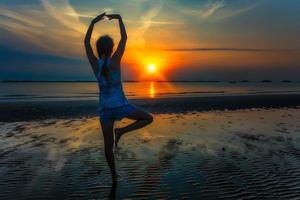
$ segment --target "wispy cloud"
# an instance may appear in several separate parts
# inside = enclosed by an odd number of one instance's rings
[[[164,51],[180,51],[184,52],[195,51],[231,51],[248,52],[300,52],[300,49],[273,49],[255,48],[236,48],[228,47],[230,48],[224,47],[219,47],[217,48],[176,48],[164,49]]]
[[[208,52],[216,52],[216,55],[222,55],[222,52],[244,52],[242,57],[250,56],[246,63],[238,56],[233,60],[231,56],[225,58],[227,63],[245,65],[252,62],[258,66],[268,63],[285,66],[299,65],[299,38],[297,34],[299,28],[295,19],[300,16],[297,10],[300,4],[278,3],[273,5],[271,0],[203,0],[199,1],[177,0],[130,0],[126,1],[112,0],[107,1],[101,0],[80,1],[66,0],[42,0],[18,1],[18,5],[12,1],[0,1],[0,45],[5,46],[4,51],[7,51],[8,47],[17,48],[23,52],[34,54],[40,54],[75,58],[86,61],[84,52],[83,39],[90,20],[100,13],[105,11],[109,13],[114,12],[122,14],[128,33],[128,47],[124,62],[134,69],[135,65],[143,65],[145,58],[155,60],[162,59],[156,63],[168,63],[176,67],[186,60],[179,57],[174,60],[171,51],[182,52],[207,52],[198,57],[194,53],[189,54],[194,57],[186,61],[194,65],[215,63],[219,66],[225,63]],[[116,40],[119,36],[117,20],[112,22],[104,21],[96,25],[93,35],[93,40],[103,33],[110,33]],[[42,71],[47,69],[57,76],[61,74],[60,68],[64,63],[69,64],[64,60],[56,63],[49,60],[58,60],[51,57],[47,60],[38,56],[36,68]],[[22,62],[28,66],[28,54],[21,59],[10,59],[6,68],[14,73],[10,68],[17,63],[21,63],[18,67],[22,72]],[[267,52],[279,52],[275,57]],[[155,52],[163,50],[167,52]],[[73,70],[67,70],[72,74]],[[46,68],[47,62],[50,67]]]
[[[45,9],[50,16],[51,16],[66,27],[70,29],[79,33],[84,34],[87,28],[87,26],[81,22],[80,22],[79,18],[79,14],[75,11],[71,5],[70,5],[68,0],[62,0],[57,1],[55,0],[50,2],[49,0],[41,0],[42,3]],[[53,3],[54,2],[59,6],[54,6]],[[68,12],[68,15],[64,14]]]
[[[87,9],[83,12],[77,11],[70,2],[69,0],[40,0],[41,6],[33,7],[25,12],[22,6],[17,6],[12,10],[0,6],[0,20],[1,28],[12,33],[20,39],[24,40],[28,44],[36,46],[46,53],[53,53],[57,55],[62,53],[72,55],[83,55],[82,45],[82,41],[87,29],[87,24],[83,22],[83,18],[92,19],[100,13],[102,12],[113,13],[118,7],[114,8],[108,4],[96,10],[94,9]],[[130,41],[133,44],[139,44],[143,46],[145,43],[144,34],[153,26],[177,25],[182,23],[178,21],[174,21],[162,19],[155,19],[159,14],[163,6],[163,1],[156,1],[150,3],[149,9],[141,13],[137,12],[133,14],[134,19],[125,16],[124,21],[129,24],[134,25],[135,28],[131,30],[129,25],[128,28],[128,32],[130,32],[130,37],[135,39]],[[99,38],[100,34],[99,30],[102,34],[103,29],[100,30],[95,28],[93,35],[93,39]],[[139,4],[147,3],[149,5],[147,1],[138,1],[134,3],[139,7],[143,7]],[[104,30],[109,31],[110,27]],[[121,2],[118,6],[122,6]],[[30,48],[35,50],[38,48]]]
[[[96,12],[82,13],[83,12],[79,13],[74,11],[76,10],[72,9],[70,13],[70,10],[69,12],[65,12],[64,14],[72,17],[81,18],[88,18],[92,19],[96,17],[98,14],[99,16],[99,12]],[[107,8],[103,8],[102,7],[101,12],[112,13],[114,12],[114,9],[109,7],[105,7]],[[70,3],[69,6],[71,6]]]
[[[213,3],[208,4],[206,9],[202,11],[201,15],[204,17],[208,17],[212,15],[221,8],[224,7],[225,3],[224,5],[224,0],[220,0],[218,1],[217,1]]]
[[[85,24],[80,21],[80,17],[89,17],[91,18],[97,16],[90,13],[78,13],[67,0],[60,1],[56,0],[52,1],[45,0],[41,0],[42,6],[34,9],[24,11],[23,7],[17,7],[13,10],[4,7],[0,7],[0,28],[9,32],[19,39],[30,45],[29,51],[34,51],[39,48],[40,52],[51,53],[57,55],[62,54],[72,56],[76,55],[77,56],[82,54],[82,41],[87,28]],[[96,30],[93,35],[94,39],[99,36]],[[32,48],[33,46],[38,48]]]
[[[9,32],[13,35],[26,41],[31,44],[42,48],[47,51],[50,50],[48,45],[47,45],[42,41],[43,31],[41,28],[44,27],[42,23],[38,21],[29,21],[30,17],[23,16],[23,19],[19,18],[23,15],[17,14],[11,11],[7,10],[1,14],[5,14],[6,18],[0,20],[0,27],[5,30]]]
[[[32,17],[26,16],[11,10],[7,8],[4,8],[0,7],[0,16],[15,20],[15,21],[23,23],[27,25],[36,27],[40,27],[40,28],[45,26],[44,23],[40,22],[41,21],[36,20]]]
[[[88,18],[92,19],[93,18],[98,15],[96,13],[94,14],[87,14],[79,13],[81,14],[77,13],[71,12],[70,13],[66,13],[64,14],[72,17]]]
[[[251,5],[249,5],[245,7],[237,9],[229,9],[222,11],[224,12],[218,13],[220,14],[215,17],[218,19],[224,19],[232,17],[239,15],[240,15],[249,11],[261,5],[262,3],[263,5],[263,1],[257,3],[255,3]]]
[[[143,21],[143,23],[148,23],[152,25],[178,25],[183,23],[176,21],[169,21],[155,20],[151,20],[149,21]]]
[[[183,9],[180,11],[184,13],[184,14],[198,17],[202,19],[207,19],[205,18],[212,19],[218,19],[216,20],[224,19],[238,15],[245,13],[255,8],[265,2],[263,0],[259,2],[254,2],[248,3],[240,7],[232,6],[233,3],[227,0],[218,0],[214,2],[210,1],[209,1],[202,7],[198,9]]]
[[[224,0],[219,0],[215,1],[208,1],[203,7],[196,9],[195,8],[191,9],[181,9],[179,10],[185,14],[194,16],[202,18],[207,18],[214,15],[216,12],[225,6],[225,4]]]
[[[146,31],[150,28],[153,23],[153,18],[155,18],[157,16],[163,5],[163,3],[162,2],[158,3],[157,3],[151,7],[145,15],[141,17],[142,19],[140,29],[139,27],[135,33],[135,38],[139,40],[143,43],[145,42],[143,36]]]

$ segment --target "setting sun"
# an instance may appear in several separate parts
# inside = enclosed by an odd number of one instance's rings
[[[148,64],[147,69],[149,73],[154,73],[156,70],[156,65],[154,64]]]

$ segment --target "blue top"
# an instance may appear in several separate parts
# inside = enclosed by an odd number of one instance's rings
[[[99,111],[101,111],[107,109],[114,108],[126,105],[129,103],[126,97],[125,97],[122,85],[121,74],[120,70],[111,70],[110,67],[110,59],[107,60],[107,64],[109,71],[109,77],[108,81],[101,73],[104,60],[100,59],[98,61],[99,68],[97,76],[99,89],[100,90],[99,97]]]

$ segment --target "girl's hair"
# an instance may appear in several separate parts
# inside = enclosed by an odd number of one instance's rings
[[[109,78],[109,69],[107,65],[107,61],[108,59],[111,55],[113,50],[114,44],[113,40],[110,36],[106,35],[100,37],[99,38],[96,43],[96,46],[99,58],[100,59],[104,57],[104,61],[101,72],[101,76],[102,74],[106,79],[107,81]]]

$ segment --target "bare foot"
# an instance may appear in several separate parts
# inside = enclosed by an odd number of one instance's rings
[[[115,136],[115,147],[117,148],[118,147],[118,143],[120,139],[121,135],[121,131],[120,128],[115,128],[114,132]]]

